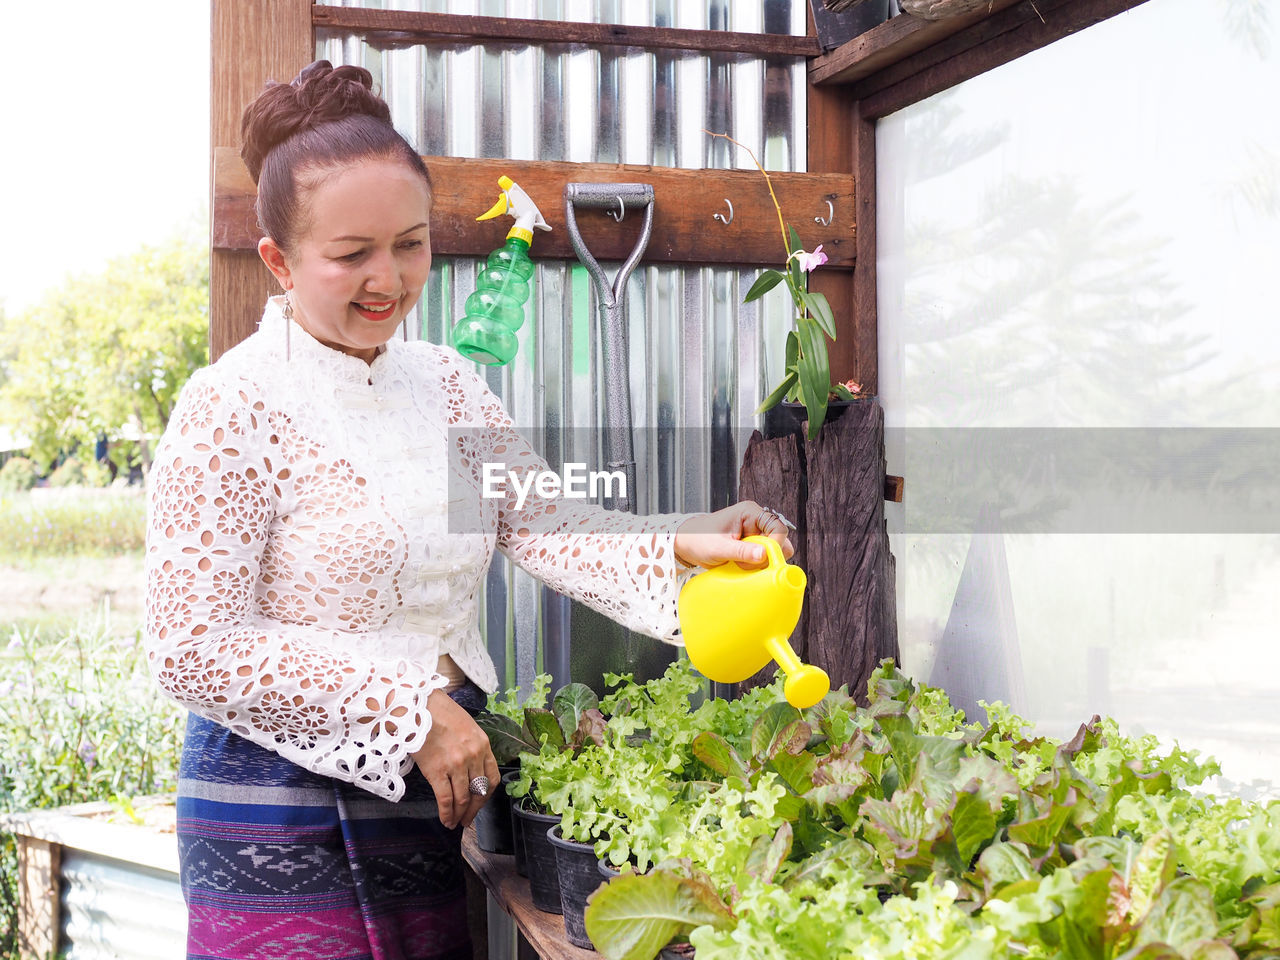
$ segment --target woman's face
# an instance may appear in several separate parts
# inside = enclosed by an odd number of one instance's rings
[[[287,254],[269,237],[258,244],[261,256],[289,293],[297,322],[319,342],[370,362],[420,297],[431,266],[429,227],[430,193],[423,179],[403,162],[373,159],[324,173],[305,191],[300,234]]]

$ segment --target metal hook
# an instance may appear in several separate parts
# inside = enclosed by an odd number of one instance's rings
[[[734,217],[734,213],[732,204],[728,198],[725,198],[725,202],[728,206],[729,214],[727,218],[721,213],[717,213],[713,215],[713,219],[721,222],[727,225],[731,223]]]
[[[824,226],[829,226],[834,218],[834,207],[832,201],[828,199],[827,201],[828,209],[828,215],[825,219],[821,216],[817,216],[814,218],[816,222]]]
[[[611,210],[605,212],[618,223],[622,222],[626,213],[625,204],[621,196],[617,196],[618,208],[616,212]]]

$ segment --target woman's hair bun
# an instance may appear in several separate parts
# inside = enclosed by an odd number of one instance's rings
[[[264,159],[272,149],[296,134],[350,116],[367,115],[390,125],[390,112],[386,103],[372,91],[372,75],[366,68],[352,65],[333,67],[329,61],[321,60],[307,65],[291,83],[270,82],[265,89],[246,109],[242,118],[242,157],[253,179],[257,183]]]

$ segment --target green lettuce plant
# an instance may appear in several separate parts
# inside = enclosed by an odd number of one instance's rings
[[[488,737],[495,759],[500,766],[512,766],[523,757],[536,755],[544,749],[557,753],[568,751],[575,754],[589,741],[598,740],[604,719],[599,710],[599,701],[594,691],[582,683],[570,683],[558,690],[547,707],[551,679],[548,675],[539,674],[526,698],[521,702],[519,687],[507,692],[490,694],[485,710],[477,718],[477,723]]]
[[[1038,736],[1004,705],[987,704],[988,723],[969,722],[939,691],[914,683],[886,662],[870,678],[867,707],[860,707],[842,690],[803,713],[784,704],[776,688],[754,694],[746,706],[710,700],[675,717],[682,696],[632,684],[610,696],[637,705],[646,717],[617,748],[661,748],[669,758],[664,768],[637,766],[634,776],[653,778],[644,788],[665,803],[632,803],[624,817],[618,807],[600,852],[634,867],[597,892],[587,909],[587,932],[609,960],[649,960],[672,937],[689,939],[700,958],[933,957],[969,960],[1014,956],[1095,960],[1256,960],[1280,956],[1280,802],[1252,803],[1195,792],[1218,768],[1192,751],[1163,748],[1153,737],[1125,738],[1113,721],[1094,717],[1065,742]],[[568,773],[557,789],[574,794]]]

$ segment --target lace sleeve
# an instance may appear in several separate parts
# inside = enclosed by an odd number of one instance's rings
[[[539,496],[531,486],[522,504],[510,488],[499,502],[497,546],[515,562],[548,585],[631,629],[673,644],[681,644],[676,603],[678,591],[690,569],[676,559],[674,547],[675,531],[692,514],[671,514],[642,517],[606,510],[589,502]],[[485,388],[481,405],[491,441],[489,455],[515,474],[548,470],[546,463],[517,432],[499,400]]]
[[[431,724],[425,697],[444,680],[419,661],[362,657],[351,650],[354,635],[265,617],[255,600],[270,532],[289,473],[287,462],[273,455],[264,404],[249,387],[215,383],[214,377],[197,374],[184,390],[159,447],[151,475],[147,540],[146,642],[152,671],[162,688],[179,703],[310,770],[350,782],[393,801],[404,795],[404,777]]]

